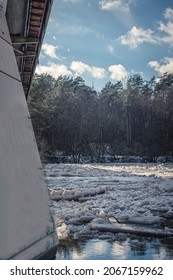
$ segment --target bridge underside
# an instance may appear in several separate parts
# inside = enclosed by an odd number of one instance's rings
[[[8,25],[13,48],[16,57],[17,63],[23,86],[26,97],[27,98],[30,87],[32,77],[34,73],[41,47],[47,25],[48,20],[52,4],[52,0],[11,0],[7,2],[6,11],[6,16]]]
[[[22,33],[19,32],[25,17],[22,17],[21,22],[10,27],[10,22],[15,22],[11,17],[12,7],[10,8],[11,3],[17,1],[10,0],[7,5],[8,23],[5,14],[5,6],[0,5],[0,133],[1,137],[0,146],[0,154],[1,158],[0,165],[0,225],[0,259],[25,259],[52,258],[55,254],[57,239],[56,230],[50,209],[51,205],[43,176],[41,164],[25,97],[28,93],[32,77],[38,57],[39,50],[41,46],[37,41],[43,38],[43,34],[44,30],[37,30],[39,34],[34,33],[31,29],[31,18],[33,15],[31,5],[35,3],[46,3],[52,1],[22,1],[25,2],[30,2],[30,10],[28,18],[29,22],[26,26],[30,28]],[[27,56],[33,51],[33,56]],[[30,40],[36,42],[27,42]]]

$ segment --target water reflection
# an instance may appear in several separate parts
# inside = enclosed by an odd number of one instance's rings
[[[128,255],[129,246],[127,241],[123,242],[122,241],[120,242],[116,242],[112,243],[111,250],[111,254],[112,256],[116,256],[116,258],[121,259],[126,259],[127,253]]]
[[[133,238],[128,238],[122,241],[113,241],[94,239],[86,241],[77,241],[73,240],[63,241],[59,243],[58,250],[56,258],[62,260],[66,259],[71,260],[111,260],[115,259],[124,260],[126,259],[133,260],[137,259],[142,260],[152,260],[173,259],[173,239],[172,243],[168,240],[162,240],[151,238]]]

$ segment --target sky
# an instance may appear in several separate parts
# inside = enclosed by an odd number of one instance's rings
[[[52,9],[38,64],[36,71],[38,74],[45,73],[52,75],[55,79],[62,75],[73,77],[81,76],[85,81],[87,85],[92,86],[97,90],[101,90],[108,81],[115,83],[120,80],[125,82],[129,76],[137,73],[141,74],[144,80],[150,80],[154,75],[156,78],[165,73],[173,73],[173,0],[54,0]]]

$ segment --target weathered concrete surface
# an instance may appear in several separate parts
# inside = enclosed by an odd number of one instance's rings
[[[3,10],[5,14],[6,11],[7,5],[7,0],[0,0],[0,6]]]
[[[10,38],[3,10],[0,8],[0,36],[0,52],[0,158],[0,228],[0,259],[32,259],[45,252],[56,245],[57,241],[52,218],[49,206],[50,203],[46,186],[43,177],[41,164],[33,131],[22,85],[16,63],[13,49],[11,45]]]

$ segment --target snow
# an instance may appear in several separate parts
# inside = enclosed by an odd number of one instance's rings
[[[173,223],[169,221],[173,218],[173,164],[125,164],[48,164],[44,166],[44,171],[53,204],[59,239],[104,238],[104,234],[100,231],[103,227],[107,229],[106,235],[115,239],[115,234],[110,232],[110,228],[126,223],[123,227],[135,225],[136,231],[150,231],[154,229],[154,232],[164,232],[164,234],[172,234]]]

